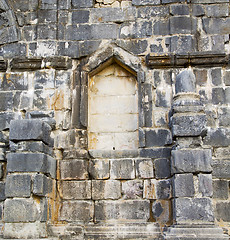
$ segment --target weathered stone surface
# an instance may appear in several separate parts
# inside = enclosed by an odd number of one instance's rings
[[[12,120],[19,117],[16,113],[8,112],[3,112],[1,113],[0,114],[0,131],[4,130],[9,129],[10,124],[11,120]]]
[[[29,175],[8,175],[6,178],[5,193],[6,197],[30,197],[31,191],[31,176]]]
[[[171,168],[172,173],[187,173],[206,172],[211,172],[212,170],[212,155],[211,150],[207,149],[205,150],[201,150],[195,149],[197,150],[174,150],[172,151]]]
[[[202,19],[204,31],[208,34],[227,34],[229,31],[229,24],[230,18],[204,18]]]
[[[191,174],[175,174],[173,181],[173,191],[174,197],[193,197],[195,193],[195,191],[193,179],[193,174],[189,173]]]
[[[195,92],[196,90],[196,83],[195,76],[192,71],[190,71],[184,70],[186,71],[182,71],[176,78],[176,82],[175,87],[176,93],[187,92]]]
[[[134,160],[130,159],[113,159],[115,160],[111,160],[110,165],[111,163],[111,168],[110,177],[113,179],[134,179],[135,177],[134,164]]]
[[[136,171],[136,176],[139,178],[152,178],[154,177],[154,173],[153,162],[151,159],[139,159],[135,161]]]
[[[6,111],[13,110],[13,92],[0,92],[0,111]]]
[[[78,200],[86,200],[91,199],[91,181],[63,181],[61,187],[62,185],[62,197],[63,199]]]
[[[157,222],[166,224],[167,223],[171,220],[171,213],[170,211],[171,205],[170,201],[164,200],[156,200],[152,205],[152,213],[154,218]]]
[[[213,160],[213,175],[215,178],[226,179],[230,179],[230,161],[228,160]]]
[[[34,176],[33,183],[33,194],[40,196],[45,196],[53,191],[53,185],[52,180],[43,174],[37,174]]]
[[[213,198],[225,200],[227,200],[229,196],[229,182],[226,180],[213,180]]]
[[[213,85],[217,86],[221,85],[222,81],[221,74],[222,76],[221,72],[221,68],[215,68],[217,69],[212,69],[211,72],[212,81]]]
[[[103,199],[117,199],[121,198],[121,182],[116,180],[104,180],[106,181],[100,180],[93,180],[92,183],[92,199],[96,200]]]
[[[131,180],[123,182],[122,183],[122,194],[125,200],[126,199],[135,199],[142,198],[143,194],[143,181],[141,180]]]
[[[25,140],[40,140],[44,141],[47,144],[52,144],[52,139],[51,141],[50,135],[51,127],[46,123],[40,120],[12,120],[10,124],[10,140],[14,141]]]
[[[156,130],[147,130],[145,133],[145,137],[146,147],[150,147],[161,146],[170,145],[172,143],[172,139],[171,132],[169,130],[163,129],[158,129]]]
[[[62,221],[66,221],[83,222],[89,222],[93,220],[94,205],[92,201],[64,201],[60,210],[60,215],[59,219]]]
[[[93,0],[72,0],[72,4],[74,8],[88,8],[93,7]]]
[[[174,218],[178,224],[195,223],[211,223],[215,220],[214,219],[212,208],[212,203],[210,198],[178,198],[174,200],[173,199],[174,209]]]
[[[5,196],[5,183],[4,182],[0,182],[0,201],[4,201],[6,197]]]
[[[216,216],[218,220],[222,220],[228,222],[230,221],[230,203],[228,202],[219,202],[216,204],[216,208],[215,210]]]
[[[172,196],[172,184],[170,179],[166,179],[168,180],[158,180],[156,184],[156,195],[157,199],[170,199]]]
[[[210,174],[198,174],[199,187],[198,190],[202,195],[202,197],[212,197],[213,193],[212,179],[212,175]]]
[[[160,158],[169,158],[171,153],[171,148],[166,148],[167,147],[163,148],[146,148],[146,149],[144,148],[140,150],[140,156],[146,158],[155,158],[153,159]]]
[[[157,181],[154,179],[147,179],[149,180],[144,180],[143,198],[146,199],[156,199],[156,187]]]
[[[160,4],[160,0],[132,0],[132,4],[138,6],[153,5],[159,5]]]
[[[155,175],[155,176],[157,179],[168,178],[171,176],[171,172],[170,161],[167,159],[165,158],[161,158],[163,159],[157,159],[154,161]]]
[[[4,221],[13,223],[14,222],[34,222],[37,220],[39,220],[39,216],[38,211],[34,202],[33,199],[6,199],[4,206]]]
[[[178,16],[174,16],[170,18],[170,33],[173,34],[179,34],[177,33],[186,34],[191,34],[196,25],[196,19],[190,18],[192,17]]]
[[[150,202],[147,200],[128,200],[124,201],[96,201],[95,204],[95,218],[97,221],[104,220],[120,220],[118,219],[127,220],[138,220],[147,221],[149,218]],[[133,206],[135,206],[135,211],[133,211]]]
[[[60,161],[60,176],[62,180],[76,180],[80,179],[85,180],[83,179],[88,179],[88,161],[86,160],[78,160],[76,159],[72,160]]]
[[[49,174],[52,178],[56,178],[56,160],[49,156],[45,154],[41,153],[10,153],[8,154],[7,155],[7,160],[8,162],[7,167],[7,171],[10,172],[39,172]]]
[[[109,164],[110,166],[110,161],[107,159],[91,159],[89,163],[89,175],[94,179],[108,179],[110,175],[110,169]]]
[[[215,128],[210,128],[208,132],[206,137],[204,139],[204,144],[213,146],[214,147],[220,147],[229,146],[230,142],[230,138],[229,136],[230,130],[226,128],[219,128],[213,129]]]
[[[189,15],[189,7],[186,5],[181,5],[178,4],[170,6],[170,13],[173,15]]]

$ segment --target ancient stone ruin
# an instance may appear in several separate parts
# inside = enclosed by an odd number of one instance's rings
[[[228,240],[230,235],[230,43],[230,0],[0,0],[0,230],[0,239],[97,240]]]

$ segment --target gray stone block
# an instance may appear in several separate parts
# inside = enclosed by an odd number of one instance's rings
[[[41,3],[41,9],[57,9],[57,4],[58,6],[57,1],[58,0],[42,0]]]
[[[202,114],[192,115],[193,114],[190,114],[186,115],[175,115],[172,117],[171,126],[172,124],[171,130],[172,128],[172,135],[175,137],[180,136],[178,137],[189,136],[198,136],[203,135],[206,131],[207,118],[206,115]]]
[[[160,0],[132,0],[132,4],[135,6],[139,6],[152,5],[160,5]]]
[[[63,42],[59,42],[58,45],[58,49],[59,55],[66,56],[74,58],[78,58],[80,56],[79,47],[79,42],[72,42],[67,41]]]
[[[219,221],[222,220],[222,221],[229,222],[230,220],[230,203],[228,202],[218,202],[216,205],[215,213],[216,217]]]
[[[206,15],[209,17],[218,18],[222,17],[226,17],[230,15],[229,14],[228,4],[224,4],[225,3],[221,4],[216,4],[204,6],[206,7]]]
[[[147,6],[145,7],[137,8],[137,17],[140,18],[144,19],[148,19],[152,17],[168,17],[169,15],[169,7],[167,6]]]
[[[110,161],[107,159],[91,159],[89,163],[89,174],[91,178],[96,179],[108,179],[110,175]]]
[[[195,27],[197,23],[196,24],[196,19],[195,19],[191,17],[181,16],[174,16],[170,18],[170,33],[173,34],[191,34],[193,31],[193,29],[197,29]]]
[[[118,36],[118,25],[114,23],[108,23],[103,24],[92,24],[91,27],[91,38],[89,40],[106,39],[116,39]]]
[[[200,194],[201,192],[202,196],[203,197],[212,197],[213,195],[212,177],[212,175],[210,174],[198,174],[199,187],[198,190]]]
[[[155,220],[159,223],[167,224],[171,219],[171,202],[167,200],[157,200],[153,202],[152,207],[152,213]]]
[[[72,14],[72,24],[87,23],[89,20],[89,10],[76,10],[78,11],[73,11]]]
[[[170,11],[171,15],[189,15],[190,12],[189,9],[188,5],[183,5],[178,4],[174,5],[171,5],[170,7]]]
[[[60,178],[63,180],[81,180],[88,179],[88,161],[86,160],[79,160],[75,159],[73,160],[61,161],[60,164]]]
[[[170,148],[163,147],[165,148],[161,147],[158,147],[160,148],[146,148],[140,149],[140,157],[149,158],[157,159],[158,158],[169,158],[171,153],[171,148],[169,147]]]
[[[80,56],[86,56],[91,54],[97,50],[98,49],[101,42],[101,40],[92,40],[88,41],[80,42],[79,48]]]
[[[146,40],[142,40],[131,39],[127,40],[118,40],[116,41],[119,46],[120,46],[127,51],[132,53],[136,55],[136,54],[140,54],[145,52],[146,51],[148,46],[148,42]]]
[[[230,73],[229,69],[225,71],[224,74],[224,82],[226,86],[230,86]]]
[[[15,113],[4,112],[0,113],[0,131],[4,130],[9,129],[10,124],[11,120],[15,119],[19,117],[16,113]]]
[[[73,8],[90,8],[94,6],[94,1],[92,0],[72,0],[72,4]]]
[[[170,161],[168,159],[164,158],[160,159],[156,159],[154,162],[155,174],[156,179],[160,179],[167,178],[171,177],[171,172]]]
[[[212,69],[211,72],[212,81],[213,85],[218,86],[222,84],[222,79],[221,74],[222,76],[221,72],[221,68],[215,68],[217,69]]]
[[[88,222],[87,223],[92,221],[94,216],[94,205],[93,201],[64,201],[61,207],[60,208],[60,215],[59,219],[62,221],[68,221],[80,223],[84,222]]]
[[[204,31],[208,34],[228,34],[230,29],[230,24],[229,26],[230,21],[230,18],[204,18],[202,19]]]
[[[38,172],[48,174],[53,178],[55,179],[56,177],[56,160],[49,156],[41,153],[11,153],[7,154],[7,171],[10,172]]]
[[[14,222],[34,222],[38,220],[39,220],[39,216],[38,211],[36,207],[36,205],[33,199],[6,199],[4,206],[4,221],[13,223]]]
[[[52,179],[49,178],[43,174],[37,174],[34,176],[33,183],[33,194],[40,196],[46,196],[47,194],[52,192],[53,188],[53,186]]]
[[[178,224],[195,223],[193,224],[202,223],[208,223],[210,224],[214,222],[214,219],[212,207],[212,202],[210,198],[178,198],[173,200],[174,210],[174,218],[177,223]]]
[[[196,41],[194,37],[189,35],[185,36],[173,36],[169,38],[170,40],[170,51],[173,52],[183,54],[185,54],[196,51]]]
[[[169,108],[171,106],[172,98],[171,90],[167,91],[166,89],[163,90],[159,89],[161,90],[156,90],[156,104],[155,102],[156,107],[160,107]]]
[[[212,154],[210,149],[199,150],[197,149],[195,150],[172,150],[171,167],[172,174],[173,173],[188,173],[207,172],[212,172]]]
[[[152,159],[137,159],[135,162],[136,172],[136,176],[139,178],[154,178],[154,172],[153,163]]]
[[[170,179],[166,179],[168,180],[158,180],[156,184],[156,198],[159,199],[170,199],[172,196],[172,184]]]
[[[226,99],[225,96],[225,92],[223,88],[213,88],[212,91],[212,102],[214,105],[223,104],[224,104]]]
[[[5,193],[6,197],[30,197],[31,193],[31,176],[29,175],[21,175],[17,174],[19,175],[8,175],[6,178]]]
[[[175,88],[176,94],[178,93],[191,92],[195,92],[196,90],[196,81],[195,76],[191,70],[185,70],[178,74],[176,78]]]
[[[173,181],[173,193],[174,197],[193,197],[195,193],[194,183],[193,178],[193,174],[189,173],[191,174],[175,174]]]
[[[230,145],[230,138],[229,133],[230,135],[230,130],[226,128],[216,128],[218,129],[210,128],[208,132],[206,137],[204,139],[204,144],[209,145],[215,147],[226,147]]]
[[[169,130],[163,129],[158,129],[154,130],[147,130],[145,133],[145,137],[146,147],[162,146],[169,145],[172,143],[172,139],[171,132]]]
[[[62,197],[63,199],[78,200],[86,200],[91,199],[91,181],[63,181],[61,185],[62,187]]]
[[[121,201],[96,201],[95,204],[95,217],[96,221],[109,220],[120,220],[118,219],[127,220],[138,220],[147,221],[149,218],[150,214],[150,202],[147,200],[123,200]],[[134,207],[135,205],[135,209],[134,211]]]
[[[223,179],[230,179],[230,161],[228,160],[220,159],[222,160],[213,160],[213,177]]]
[[[128,180],[130,181],[126,181],[122,182],[122,194],[125,200],[126,199],[135,199],[142,198],[143,196],[143,181],[141,180]]]
[[[52,144],[52,141],[50,137],[51,127],[46,123],[40,120],[12,120],[10,124],[10,140],[14,141],[31,140],[40,140],[47,144]]]
[[[12,90],[11,92],[2,92],[1,90],[0,95],[0,111],[6,111],[13,110],[13,94]]]
[[[197,17],[204,16],[205,15],[205,11],[204,6],[196,4],[193,4],[192,7],[192,15],[196,16]]]
[[[92,183],[92,198],[93,200],[106,199],[113,199],[113,200],[121,198],[121,182],[117,180],[104,180],[106,181],[100,180],[93,180]]]
[[[6,199],[5,194],[5,183],[4,182],[0,182],[0,201],[4,201]]]
[[[219,199],[226,200],[229,198],[229,182],[226,180],[213,180],[213,198]]]
[[[129,159],[113,159],[115,160],[111,160],[110,165],[111,163],[110,178],[113,179],[133,179],[135,178],[134,161],[135,160]]]

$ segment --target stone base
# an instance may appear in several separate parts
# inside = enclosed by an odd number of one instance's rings
[[[222,229],[217,227],[213,225],[188,226],[184,225],[174,225],[176,226],[169,227],[165,233],[164,234],[164,240],[229,240],[229,236],[224,234]]]
[[[50,227],[50,234],[59,238],[63,240],[70,240],[74,239],[81,240],[116,240],[120,239],[133,240],[141,239],[152,240],[163,240],[161,232],[159,226],[155,223],[120,223],[116,224],[91,224],[83,226],[79,225],[70,224],[65,226],[54,226]]]

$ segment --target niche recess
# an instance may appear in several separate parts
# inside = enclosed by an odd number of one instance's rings
[[[88,148],[91,150],[134,150],[138,149],[138,87],[136,78],[132,71],[127,70],[114,61],[102,67],[101,67],[92,72],[89,77],[88,88]]]

